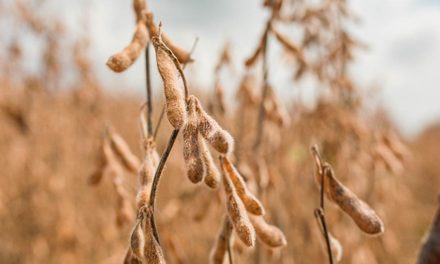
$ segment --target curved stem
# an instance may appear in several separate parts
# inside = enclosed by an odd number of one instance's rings
[[[178,129],[174,129],[169,139],[168,143],[164,152],[162,155],[154,176],[152,184],[149,202],[149,207],[151,208],[152,212],[151,223],[153,231],[153,234],[159,244],[160,244],[156,225],[155,224],[155,217],[154,219],[156,196],[157,190],[161,175],[170,153],[173,147],[180,130]]]

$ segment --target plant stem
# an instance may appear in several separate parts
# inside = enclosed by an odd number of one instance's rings
[[[160,126],[164,116],[165,112],[165,107],[167,106],[163,105],[161,111],[160,116],[157,122],[156,128],[154,132],[153,137],[155,139],[159,130]]]
[[[155,224],[155,217],[154,219],[155,208],[156,196],[157,190],[161,175],[170,153],[173,147],[180,130],[178,129],[174,129],[169,139],[168,143],[164,152],[162,155],[154,176],[152,184],[149,203],[149,207],[151,208],[152,212],[151,223],[153,231],[153,234],[159,244],[160,244],[159,239],[157,228]]]
[[[268,35],[270,24],[270,20],[268,20],[264,35],[264,42],[262,51],[263,61],[262,69],[263,73],[263,83],[261,99],[258,116],[257,125],[257,133],[253,147],[255,152],[256,151],[258,150],[260,146],[262,138],[264,126],[264,121],[266,113],[264,106],[265,99],[267,94],[268,86],[269,88],[268,81],[268,70],[267,51],[268,39]]]
[[[317,209],[315,209],[315,218],[316,216],[318,220],[319,218],[319,224],[320,222],[322,232],[324,236],[326,243],[328,256],[329,260],[329,264],[333,264],[333,257],[332,255],[330,241],[324,212],[321,207]]]
[[[153,110],[152,99],[151,84],[150,63],[150,51],[149,53],[150,47],[150,43],[147,43],[145,50],[145,60],[146,80],[146,91],[147,105],[146,109],[148,136],[151,136],[153,133],[153,129],[152,118]]]

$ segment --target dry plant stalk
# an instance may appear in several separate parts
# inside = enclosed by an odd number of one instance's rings
[[[138,158],[133,154],[128,145],[122,137],[118,134],[114,132],[111,132],[110,138],[111,146],[116,156],[121,162],[124,167],[129,171],[133,173],[137,173],[140,166],[140,162]]]
[[[339,262],[341,261],[343,253],[343,248],[340,242],[327,230],[327,233],[329,241],[331,253],[331,255],[334,261]],[[316,215],[315,215],[319,228],[324,237],[325,237],[325,232],[320,220],[318,216]]]
[[[234,141],[232,137],[229,132],[225,130],[203,109],[199,100],[195,97],[196,106],[196,110],[198,115],[199,121],[199,126],[198,128],[200,133],[213,148],[217,151],[222,154],[228,155],[228,154],[232,153],[234,145]]]
[[[435,215],[433,219],[429,233],[425,237],[421,250],[418,257],[417,264],[433,264],[440,263],[440,195],[438,198],[439,206]]]
[[[221,180],[221,176],[219,171],[208,148],[204,139],[199,137],[199,141],[201,152],[204,168],[205,173],[204,182],[207,186],[213,189],[217,188],[218,185]]]
[[[106,63],[109,68],[116,72],[123,72],[133,64],[138,58],[145,47],[148,41],[148,37],[146,25],[143,21],[138,21],[133,37],[129,45],[122,50],[122,51],[111,56]]]
[[[232,182],[236,192],[242,201],[247,211],[255,215],[260,215],[260,216],[265,214],[265,210],[263,206],[259,200],[250,192],[245,183],[241,175],[227,157],[222,159],[222,169],[225,176]]]
[[[219,233],[218,234],[213,247],[210,252],[209,257],[209,263],[212,264],[223,264],[224,262],[224,258],[226,254],[228,246],[228,243],[230,243],[233,227],[231,222],[228,216],[227,215],[223,217],[223,219],[222,226]]]
[[[249,68],[250,67],[254,66],[263,53],[266,44],[269,31],[269,27],[267,27],[260,39],[259,43],[253,54],[250,57],[245,60],[245,66]]]
[[[190,52],[187,51],[175,44],[165,32],[161,32],[161,37],[164,43],[172,52],[176,57],[178,60],[180,64],[187,64],[193,62]],[[160,35],[159,34],[159,28],[154,22],[153,14],[150,12],[145,12],[144,14],[146,18],[146,23],[151,37]]]
[[[188,120],[185,125],[183,129],[183,142],[184,140],[183,154],[185,162],[187,169],[187,175],[191,182],[196,183],[200,182],[203,179],[205,171],[204,161],[203,161],[199,135],[198,128],[199,118],[196,111],[196,97],[192,95],[188,97]]]
[[[227,206],[228,214],[233,225],[237,235],[244,244],[249,247],[253,247],[255,244],[255,230],[250,221],[245,207],[243,203],[239,197],[230,179],[223,173],[223,183],[226,196],[226,202]],[[223,162],[222,157],[220,162]]]
[[[285,236],[281,230],[277,227],[273,225],[268,224],[262,216],[249,215],[250,220],[255,229],[257,235],[260,240],[268,246],[273,248],[280,247],[287,245],[287,241]]]
[[[178,67],[173,59],[173,55],[165,44],[161,40],[161,36],[157,35],[154,35],[153,42],[156,52],[157,67],[162,79],[164,86],[164,90],[166,101],[166,111],[168,119],[172,126],[176,129],[180,129],[187,121],[187,115],[185,97],[187,96],[180,87],[179,84],[178,76],[181,71]],[[183,75],[181,74],[183,79]]]
[[[370,235],[378,235],[384,232],[384,226],[382,221],[376,213],[370,206],[360,199],[350,190],[337,180],[331,167],[329,164],[324,164],[323,171],[325,179],[324,188],[327,198],[339,206],[342,211],[349,215],[361,230]]]

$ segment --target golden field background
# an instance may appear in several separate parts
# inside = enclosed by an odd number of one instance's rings
[[[18,21],[43,39],[47,52],[42,55],[42,73],[30,76],[21,70],[26,61],[21,57],[20,42],[11,42],[1,60],[0,97],[0,263],[121,263],[128,245],[129,234],[134,222],[120,226],[116,224],[116,198],[111,178],[105,176],[100,186],[91,186],[87,181],[96,167],[100,142],[106,126],[110,124],[128,143],[135,154],[140,158],[139,108],[146,98],[121,88],[117,91],[108,91],[95,77],[89,61],[94,57],[85,54],[87,39],[67,45],[58,42],[52,37],[63,31],[61,26],[50,23],[39,24],[38,20],[20,13]],[[405,140],[382,108],[368,110],[368,101],[360,95],[354,105],[341,103],[336,92],[329,97],[325,91],[317,95],[316,106],[310,107],[300,101],[285,104],[291,121],[282,126],[270,120],[266,121],[263,137],[261,162],[267,165],[268,186],[258,195],[266,208],[268,221],[276,225],[286,234],[288,245],[280,249],[270,249],[261,244],[254,249],[245,249],[239,242],[232,244],[236,263],[326,263],[327,259],[323,241],[312,211],[319,206],[319,191],[314,182],[314,164],[309,148],[316,143],[322,150],[324,158],[332,164],[340,180],[375,209],[386,225],[384,234],[373,238],[360,232],[350,218],[329,204],[326,211],[327,222],[332,233],[343,245],[344,251],[341,263],[415,263],[422,238],[427,230],[438,204],[440,162],[436,161],[440,155],[440,126],[435,123],[413,138]],[[225,205],[221,187],[212,191],[202,184],[194,185],[187,179],[182,154],[182,140],[180,135],[165,168],[159,188],[156,215],[164,253],[169,263],[207,263],[208,255],[220,227]],[[230,131],[236,141],[236,150],[243,164],[255,162],[256,153],[252,152],[252,143],[256,137],[258,109],[254,104],[241,108],[238,102],[228,103],[224,114],[215,109],[216,97],[212,88],[191,89],[199,95],[204,106],[224,128]],[[388,136],[405,146],[405,155],[389,160],[377,154],[377,150]],[[63,82],[63,69],[57,58],[67,55],[73,58],[70,69],[76,73],[74,85],[59,87]],[[165,118],[157,136],[158,152],[162,153],[172,129]],[[137,176],[126,172],[124,185],[130,194],[134,213]],[[158,120],[163,97],[154,97],[154,122]],[[153,91],[161,91],[161,84],[154,84]],[[227,87],[235,92],[241,88]]]

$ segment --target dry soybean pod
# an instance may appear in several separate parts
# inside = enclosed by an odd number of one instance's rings
[[[218,185],[221,179],[220,173],[207,146],[205,141],[202,137],[199,140],[201,151],[202,158],[204,166],[205,173],[204,182],[207,186],[213,189],[217,188]]]
[[[247,211],[255,215],[264,215],[265,211],[260,201],[250,192],[245,183],[242,177],[234,166],[227,157],[222,159],[222,165],[223,173],[230,179],[233,184],[238,195],[242,201]]]
[[[228,216],[224,216],[222,226],[219,233],[218,234],[213,247],[210,252],[209,257],[209,263],[212,264],[223,264],[224,258],[227,250],[228,244],[230,241],[233,228],[232,224]]]
[[[180,64],[186,64],[190,63],[194,61],[191,57],[191,53],[187,51],[175,44],[165,32],[163,32],[161,37],[165,45],[171,50],[178,60]],[[146,18],[146,22],[150,35],[151,36],[155,36],[159,35],[159,28],[154,22],[153,14],[150,12],[145,12],[144,14]]]
[[[136,257],[133,253],[130,247],[129,247],[126,252],[123,262],[123,264],[142,264],[142,261],[136,258]]]
[[[151,223],[152,213],[150,209],[146,207],[144,207],[141,212],[142,216],[142,228],[144,232],[145,241],[144,248],[144,259],[146,263],[151,264],[162,264],[166,263],[162,250],[158,242],[154,236],[152,227]]]
[[[146,27],[145,22],[139,21],[136,26],[135,32],[129,45],[120,52],[113,55],[109,58],[106,64],[112,70],[116,72],[121,72],[125,70],[133,64],[139,56],[145,47],[148,40],[148,36]]]
[[[253,247],[255,243],[255,230],[250,221],[246,210],[243,204],[235,190],[233,185],[228,177],[223,173],[223,183],[225,191],[228,214],[233,225],[237,235],[245,245],[249,247]],[[223,162],[222,158],[221,156],[220,161]]]
[[[140,165],[140,161],[139,160],[131,151],[128,145],[122,137],[118,134],[114,132],[112,132],[110,138],[111,146],[114,152],[125,168],[129,171],[135,173],[137,173]]]
[[[195,96],[191,95],[188,99],[188,120],[184,126],[183,131],[183,154],[185,163],[187,170],[187,175],[191,182],[196,183],[200,182],[203,178],[205,169],[201,151],[199,135],[198,130],[198,125],[199,119],[195,108],[196,100],[197,100]]]
[[[202,107],[199,100],[196,97],[196,109],[199,119],[199,126],[198,126],[200,134],[209,142],[211,146],[219,152],[226,155],[232,152],[234,145],[234,141],[232,137],[229,132],[223,129]]]
[[[141,222],[138,220],[132,231],[130,238],[130,247],[131,251],[135,256],[137,259],[142,260],[144,257],[144,252],[145,240],[144,233],[142,229]]]
[[[176,129],[180,129],[187,121],[187,117],[185,97],[186,95],[179,85],[178,75],[180,71],[177,67],[173,59],[173,54],[171,53],[160,39],[160,36],[155,36],[152,38],[156,53],[156,58],[158,70],[163,82],[166,101],[166,111],[168,119],[172,126]],[[186,88],[186,80],[183,80],[183,81]]]
[[[334,173],[330,165],[326,163],[324,166],[324,177],[326,177],[324,189],[328,198],[339,206],[342,211],[349,215],[361,230],[370,235],[378,235],[384,232],[384,226],[382,221],[376,213],[370,206],[360,199],[350,190],[335,178]]]
[[[136,18],[136,22],[143,21],[145,18],[143,13],[147,10],[147,5],[145,0],[133,0],[133,8]]]
[[[281,247],[287,245],[287,241],[284,234],[283,233],[279,228],[273,225],[268,224],[264,219],[262,216],[249,215],[251,222],[255,229],[257,235],[259,239],[267,245],[274,248],[277,247]]]

